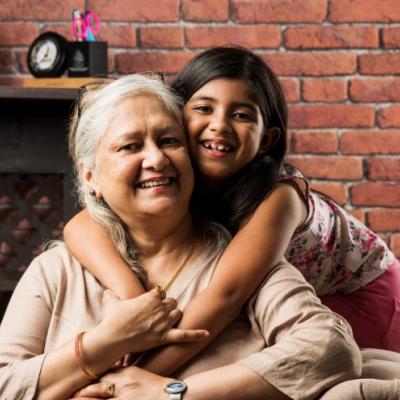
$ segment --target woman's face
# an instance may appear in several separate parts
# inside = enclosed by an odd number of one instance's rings
[[[184,107],[184,113],[192,159],[196,167],[205,180],[211,182],[218,182],[233,175],[253,160],[259,151],[265,133],[265,129],[261,112],[250,91],[246,82],[242,80],[226,79],[221,78],[210,81],[193,94]]]
[[[158,98],[150,94],[144,94],[124,99],[115,107],[111,121],[98,147],[96,161],[97,168],[95,172],[88,172],[87,181],[96,191],[98,196],[102,196],[113,211],[128,225],[142,216],[167,216],[173,213],[187,211],[193,187],[194,179],[185,136],[182,126],[176,120],[165,108]]]

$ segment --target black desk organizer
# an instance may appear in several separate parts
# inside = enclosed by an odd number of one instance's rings
[[[107,42],[93,41],[94,42],[84,41],[74,41],[68,43],[67,63],[68,67],[68,77],[80,77],[93,76],[106,77],[108,73]]]

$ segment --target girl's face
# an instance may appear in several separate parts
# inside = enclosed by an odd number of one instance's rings
[[[194,164],[206,182],[217,183],[233,175],[254,159],[260,149],[262,141],[266,133],[261,112],[250,91],[245,81],[241,80],[220,78],[220,79],[211,80],[194,93],[184,107],[184,115],[192,158]]]

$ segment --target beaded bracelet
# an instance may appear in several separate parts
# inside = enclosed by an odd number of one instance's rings
[[[74,353],[75,359],[77,363],[80,367],[86,377],[93,380],[99,378],[99,376],[98,376],[87,369],[83,362],[82,357],[81,351],[82,347],[82,341],[83,335],[87,332],[83,331],[76,336],[74,346]]]

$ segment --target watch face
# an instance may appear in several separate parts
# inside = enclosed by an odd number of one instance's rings
[[[180,381],[174,381],[174,382],[167,384],[164,390],[168,393],[170,394],[174,394],[183,393],[186,389],[186,385],[184,382]]]
[[[66,68],[66,41],[62,36],[52,32],[46,32],[38,37],[31,45],[28,54],[28,66],[31,73],[37,77],[48,77],[61,76]]]

